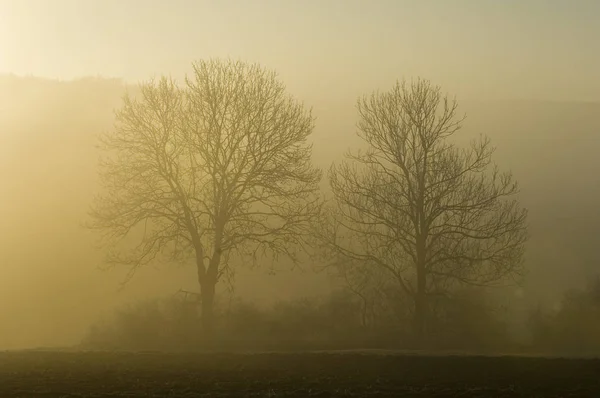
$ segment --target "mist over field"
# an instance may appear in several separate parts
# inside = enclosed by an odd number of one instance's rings
[[[492,160],[502,170],[510,171],[519,185],[518,203],[528,211],[523,275],[512,285],[482,289],[507,329],[512,344],[530,344],[537,329],[531,325],[531,314],[540,309],[558,317],[551,322],[577,324],[563,308],[569,308],[567,298],[590,289],[592,298],[600,260],[598,246],[600,186],[597,171],[600,165],[600,95],[598,31],[594,17],[600,15],[597,3],[583,1],[571,6],[569,2],[456,2],[362,1],[286,2],[186,1],[160,2],[100,2],[58,1],[0,1],[0,252],[0,349],[76,346],[89,337],[91,325],[108,324],[115,311],[150,300],[172,297],[179,291],[199,292],[194,256],[184,263],[167,262],[138,268],[133,278],[121,289],[129,269],[126,265],[102,270],[108,248],[97,245],[98,232],[84,227],[96,195],[101,193],[98,136],[115,130],[115,112],[124,107],[126,93],[141,99],[140,82],[171,75],[179,85],[192,73],[192,62],[211,59],[239,60],[275,71],[286,92],[314,115],[314,128],[307,140],[312,146],[312,164],[325,172],[318,186],[329,193],[328,167],[342,160],[346,151],[365,145],[356,134],[360,119],[356,100],[374,92],[391,90],[397,81],[425,78],[458,103],[457,116],[467,115],[455,137],[460,146],[483,133],[497,149]],[[253,263],[237,261],[232,286],[220,279],[216,286],[219,309],[238,299],[262,309],[251,316],[269,318],[272,306],[288,302],[285,313],[300,324],[313,322],[291,303],[301,300],[325,300],[338,293],[355,304],[348,318],[359,325],[360,300],[342,280],[325,271],[316,272],[320,262],[310,258],[295,267],[289,259],[273,262],[266,257]],[[596,297],[591,305],[590,330],[597,330],[600,319]],[[464,294],[470,304],[480,299]],[[317,329],[326,327],[314,320]]]
[[[8,76],[0,80],[3,108],[0,124],[2,135],[3,226],[1,259],[4,276],[1,280],[2,324],[0,331],[3,348],[75,345],[91,324],[120,306],[145,299],[174,294],[180,289],[197,291],[193,267],[179,265],[142,268],[123,290],[118,289],[128,269],[124,267],[108,271],[98,270],[103,258],[101,250],[96,248],[93,234],[81,226],[96,189],[98,152],[95,146],[95,135],[111,128],[113,109],[119,106],[125,86],[121,81],[104,79],[84,79],[66,82]],[[572,102],[530,101],[463,101],[460,109],[467,113],[464,134],[475,134],[485,131],[497,146],[496,163],[510,166],[522,185],[521,201],[530,211],[531,238],[526,258],[528,272],[521,288],[509,287],[513,310],[527,311],[539,304],[553,306],[559,302],[565,290],[581,286],[596,273],[598,258],[594,231],[600,221],[595,210],[599,196],[598,185],[593,183],[600,141],[595,133],[600,131],[600,123],[595,116],[600,110],[600,104]],[[270,276],[265,268],[241,267],[237,271],[234,295],[266,305],[286,299],[324,295],[340,284],[323,273],[314,273],[309,263],[298,269],[283,263],[276,274]],[[355,118],[352,104],[331,106],[315,103],[316,117],[314,163],[322,167],[341,158],[345,149],[338,142],[352,143]]]

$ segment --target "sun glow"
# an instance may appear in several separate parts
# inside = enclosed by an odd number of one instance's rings
[[[12,39],[10,37],[10,28],[6,14],[4,10],[0,9],[0,73],[7,73],[8,62],[8,58],[10,50],[10,44]]]
[[[12,73],[19,74],[23,72],[17,69],[18,64],[19,52],[26,52],[27,51],[23,45],[27,43],[32,33],[31,28],[27,26],[27,20],[20,18],[21,10],[24,5],[16,2],[4,0],[0,0],[0,74],[8,74]]]

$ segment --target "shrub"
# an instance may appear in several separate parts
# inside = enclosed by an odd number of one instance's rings
[[[261,308],[251,303],[237,299],[226,308],[218,308],[215,336],[210,347],[204,346],[201,337],[197,303],[178,297],[150,300],[118,310],[111,319],[102,321],[91,327],[83,343],[87,348],[134,350],[194,350],[205,349],[298,350],[309,349],[410,348],[409,328],[403,321],[404,317],[395,317],[392,303],[381,305],[375,322],[365,325],[362,317],[364,308],[360,299],[347,291],[337,291],[326,297],[302,298],[279,302],[270,307]],[[463,291],[449,299],[436,301],[436,318],[432,325],[435,331],[432,342],[434,347],[448,349],[493,349],[506,341],[506,329],[484,298],[482,291]]]
[[[576,355],[600,353],[600,279],[596,279],[586,289],[572,290],[566,293],[557,309],[551,311],[538,308],[530,314],[530,327],[532,331],[532,344],[534,349],[544,352]]]

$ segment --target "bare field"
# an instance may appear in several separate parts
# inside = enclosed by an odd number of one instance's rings
[[[377,396],[408,397],[600,397],[600,360],[520,357],[512,356],[495,357],[456,355],[437,356],[377,351],[351,351],[300,353],[201,354],[21,351],[0,353],[0,397],[373,397]]]

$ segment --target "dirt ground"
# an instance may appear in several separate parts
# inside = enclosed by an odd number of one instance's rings
[[[559,359],[520,357],[430,356],[388,353],[356,352],[319,353],[201,354],[128,353],[82,353],[26,351],[0,353],[0,397],[377,397],[600,397],[600,359]]]

